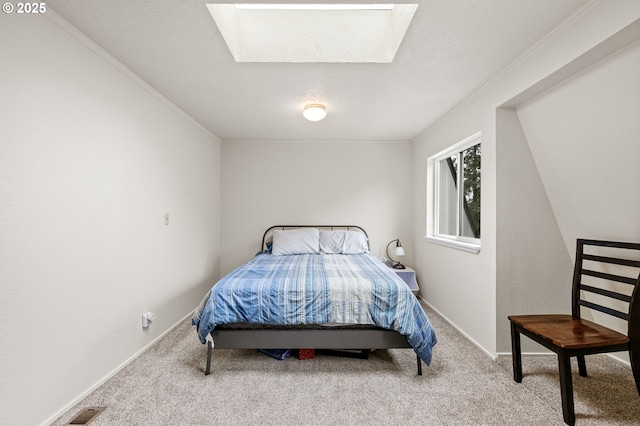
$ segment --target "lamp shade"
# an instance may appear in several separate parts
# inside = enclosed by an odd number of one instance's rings
[[[319,121],[325,118],[326,114],[326,107],[321,104],[309,104],[304,107],[303,115],[307,120],[312,121]]]
[[[395,256],[403,256],[405,255],[405,251],[403,247],[401,246],[396,246],[394,252]]]

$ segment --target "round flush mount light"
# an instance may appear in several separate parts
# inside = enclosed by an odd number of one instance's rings
[[[304,107],[303,115],[307,120],[312,121],[319,121],[326,117],[326,107],[321,104],[309,104]]]

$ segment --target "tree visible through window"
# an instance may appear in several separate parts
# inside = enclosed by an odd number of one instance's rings
[[[435,164],[436,200],[436,235],[450,238],[479,240],[481,235],[480,220],[481,176],[481,151],[480,136],[477,135],[461,146],[448,152],[437,158]]]

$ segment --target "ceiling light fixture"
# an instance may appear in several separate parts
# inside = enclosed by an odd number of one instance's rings
[[[309,104],[304,107],[303,115],[307,120],[312,121],[319,121],[325,118],[326,114],[327,114],[325,105],[320,104]]]

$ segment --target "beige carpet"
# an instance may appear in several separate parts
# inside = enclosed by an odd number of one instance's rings
[[[199,343],[194,328],[186,321],[55,422],[55,426],[67,424],[83,407],[102,406],[107,407],[90,425],[300,425],[307,424],[342,425],[563,425],[555,357],[523,357],[523,384],[513,382],[509,356],[494,362],[435,313],[427,309],[439,339],[431,366],[423,368],[423,376],[416,376],[415,355],[411,349],[380,350],[373,352],[368,360],[321,356],[306,361],[292,357],[280,362],[253,350],[214,350],[211,376],[203,376],[207,349]],[[587,357],[590,378],[584,379],[574,375],[577,425],[640,425],[640,398],[636,392],[630,368],[603,356]]]

